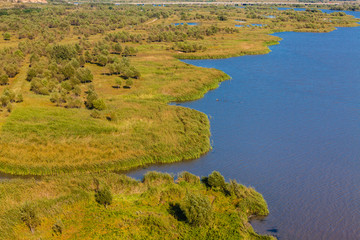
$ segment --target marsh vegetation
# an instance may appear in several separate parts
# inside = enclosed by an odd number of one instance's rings
[[[269,45],[275,44],[281,39],[267,34],[280,31],[308,31],[323,32],[333,30],[335,26],[356,26],[355,19],[344,14],[327,14],[317,11],[296,12],[292,10],[280,11],[267,7],[255,7],[237,8],[229,6],[160,6],[121,6],[94,4],[83,4],[78,6],[68,5],[31,5],[20,8],[1,9],[0,20],[1,45],[0,54],[0,75],[1,107],[0,118],[2,155],[0,161],[0,170],[7,173],[45,175],[78,171],[123,170],[157,162],[171,162],[196,158],[210,150],[209,133],[209,122],[206,115],[194,110],[168,105],[170,101],[184,101],[197,99],[229,77],[224,73],[215,69],[204,69],[183,63],[177,59],[221,58],[251,54],[267,53]],[[251,27],[238,28],[234,26],[239,18]],[[173,25],[178,22],[195,22],[199,25]],[[270,15],[276,18],[266,18]],[[262,24],[262,28],[255,25]]]
[[[252,239],[275,239],[269,236],[261,236],[255,233],[248,221],[249,215],[259,215],[263,216],[269,214],[266,202],[262,196],[253,189],[245,187],[233,181],[229,183],[223,182],[223,189],[202,183],[198,177],[187,172],[180,173],[175,181],[173,176],[165,173],[148,172],[140,182],[123,175],[113,174],[84,174],[42,178],[42,181],[16,180],[0,183],[0,239],[64,239],[85,238],[92,239],[101,237],[103,239],[197,239],[241,238]],[[215,171],[209,177],[214,175],[223,177]]]

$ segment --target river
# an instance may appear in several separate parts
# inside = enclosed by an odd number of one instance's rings
[[[290,32],[274,34],[284,39],[279,44],[271,47],[272,52],[266,55],[246,56],[220,60],[193,60],[185,62],[198,66],[219,69],[230,75],[232,79],[221,84],[219,88],[206,94],[204,98],[197,101],[178,104],[205,112],[210,118],[213,150],[206,155],[197,160],[165,165],[158,165],[133,171],[127,174],[138,179],[147,171],[152,170],[174,173],[188,171],[201,176],[207,175],[214,170],[221,172],[227,179],[235,179],[241,183],[253,187],[264,195],[270,209],[270,215],[262,220],[255,220],[251,222],[257,232],[274,235],[281,239],[360,239],[360,27],[355,28],[340,28],[330,33],[298,33]],[[346,12],[356,16],[360,18],[360,12]]]

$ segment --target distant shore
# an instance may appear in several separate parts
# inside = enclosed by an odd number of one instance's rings
[[[116,5],[142,5],[140,4],[149,5],[244,5],[242,6],[251,5],[257,5],[261,4],[266,5],[301,5],[305,6],[318,5],[342,5],[347,3],[345,2],[331,2],[327,3],[319,2],[315,3],[297,2],[288,2],[278,1],[280,2],[272,1],[271,2],[265,1],[250,1],[252,2],[246,1],[226,1],[216,2],[195,1],[191,2],[165,1],[156,1],[146,2],[148,1],[140,2],[128,2],[124,1],[120,2],[113,1],[109,2],[101,2],[104,3],[112,3]],[[77,1],[73,3],[92,3],[94,2],[86,1]],[[353,2],[356,3],[360,3],[358,2]]]

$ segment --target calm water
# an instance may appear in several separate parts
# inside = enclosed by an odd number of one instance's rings
[[[176,173],[185,170],[200,175],[206,175],[217,169],[228,179],[235,179],[244,184],[253,186],[262,193],[268,202],[271,214],[262,221],[253,221],[252,224],[258,232],[272,234],[282,239],[360,239],[360,27],[356,28],[341,28],[330,33],[283,33],[275,34],[283,39],[282,44],[271,47],[272,53],[265,55],[240,57],[222,60],[185,61],[198,66],[220,69],[231,76],[232,80],[222,83],[218,89],[208,93],[203,99],[181,105],[199,110],[210,115],[213,150],[205,156],[197,160],[167,165],[155,166],[131,172],[130,176],[140,178],[147,170],[153,170]]]
[[[199,24],[195,22],[187,22],[185,23],[174,23],[175,26],[182,25],[186,24],[190,26],[196,26]]]
[[[252,27],[250,26],[259,27],[265,26],[267,25],[259,24],[249,24],[251,25],[246,25],[247,28],[248,27]],[[244,27],[245,25],[235,25],[235,27]]]

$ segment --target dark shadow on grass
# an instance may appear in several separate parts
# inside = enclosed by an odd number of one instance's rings
[[[168,212],[175,218],[179,221],[185,221],[187,220],[185,215],[182,210],[181,211],[180,204],[178,203],[170,203],[169,206]]]

